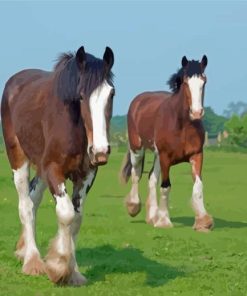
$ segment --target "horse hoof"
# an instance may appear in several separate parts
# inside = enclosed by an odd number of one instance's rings
[[[126,201],[126,205],[128,213],[131,217],[136,217],[134,216],[138,215],[141,210],[141,203],[137,203]]]
[[[74,271],[68,281],[68,285],[73,286],[81,286],[86,284],[87,283],[87,279],[77,271]]]
[[[26,251],[24,237],[23,230],[18,241],[16,245],[16,247],[15,256],[16,256],[18,260],[23,261],[24,261]]]
[[[213,228],[214,224],[213,218],[209,215],[207,214],[200,218],[196,217],[195,220],[195,222],[193,226],[193,229],[200,232],[208,232]]]
[[[155,224],[154,222],[154,227],[157,228],[172,228],[173,226],[173,225],[170,220],[166,218],[164,219],[165,218],[161,219],[161,217]]]
[[[23,249],[19,249],[15,251],[15,255],[18,260],[23,262],[25,257],[25,252],[26,254],[24,247]]]
[[[153,217],[151,218],[147,213],[146,219],[145,219],[147,224],[154,225],[156,224],[159,218],[158,215],[156,215]]]
[[[41,259],[39,255],[34,255],[28,262],[23,265],[22,272],[28,275],[40,275],[45,273],[44,264],[44,263]]]
[[[53,283],[62,285],[66,285],[73,272],[72,266],[70,266],[70,256],[60,255],[57,253],[52,254],[52,252],[46,256],[45,263],[45,271],[48,277]],[[54,256],[52,258],[51,254],[52,255]]]
[[[154,219],[152,218],[147,217],[145,220],[146,220],[146,223],[151,225],[155,224],[154,221]]]

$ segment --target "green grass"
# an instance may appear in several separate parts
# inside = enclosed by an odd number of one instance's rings
[[[137,218],[129,218],[123,204],[130,185],[122,186],[118,183],[118,172],[124,153],[113,153],[107,166],[101,168],[86,203],[84,213],[84,222],[79,235],[76,251],[79,269],[89,280],[87,286],[78,288],[54,286],[45,276],[36,277],[26,276],[21,273],[21,265],[14,256],[14,247],[20,231],[17,197],[8,163],[5,155],[0,153],[0,216],[1,220],[0,243],[0,295],[107,295],[193,295],[197,296],[222,295],[247,295],[247,247],[247,189],[246,174],[247,154],[207,152],[205,156],[203,176],[206,207],[215,220],[215,229],[208,234],[194,232],[192,228],[194,216],[190,206],[192,183],[189,164],[183,164],[172,168],[171,177],[172,186],[170,208],[170,215],[175,227],[171,229],[155,229],[145,223],[145,206]],[[37,241],[43,257],[45,255],[49,241],[56,233],[56,221],[54,203],[47,191],[38,213],[37,230]],[[147,174],[143,175],[140,188],[143,203],[147,194]],[[148,154],[145,172],[151,165],[151,156]]]

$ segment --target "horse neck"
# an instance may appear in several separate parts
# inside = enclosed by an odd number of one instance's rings
[[[177,114],[177,119],[183,123],[190,123],[189,112],[190,107],[188,103],[189,101],[189,100],[186,93],[184,85],[182,84],[179,91],[175,97],[174,100],[174,107]]]

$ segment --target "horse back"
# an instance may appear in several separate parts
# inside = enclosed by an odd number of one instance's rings
[[[25,147],[25,142],[27,141],[35,143],[39,142],[39,145],[35,145],[40,155],[43,148],[43,138],[41,126],[42,118],[45,105],[42,85],[45,85],[45,81],[48,81],[51,73],[37,69],[28,69],[17,73],[10,78],[7,82],[4,89],[2,98],[1,107],[2,124],[6,146],[12,146],[12,143],[15,143],[15,138],[17,137],[20,143]],[[25,151],[26,155],[28,156],[28,151]]]
[[[27,69],[19,72],[10,77],[5,86],[3,94],[3,99],[5,99],[9,100],[14,97],[18,96],[22,90],[31,85],[38,80],[40,80],[50,76],[52,72],[45,71],[38,69]]]

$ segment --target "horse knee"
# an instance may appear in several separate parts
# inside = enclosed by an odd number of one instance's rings
[[[56,199],[57,204],[56,205],[56,212],[59,222],[65,225],[70,225],[72,222],[75,216],[74,208],[72,203],[70,199],[67,195],[61,196],[57,196]]]

